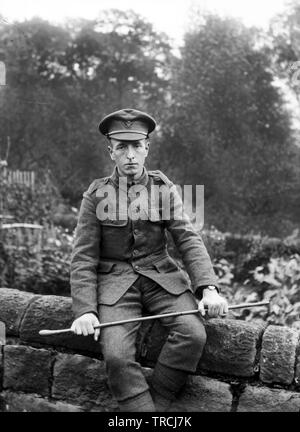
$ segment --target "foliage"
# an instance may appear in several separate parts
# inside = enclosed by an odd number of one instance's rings
[[[270,300],[270,306],[238,310],[230,312],[230,316],[248,321],[289,326],[300,330],[300,251],[296,233],[280,242],[278,239],[259,238],[255,235],[251,246],[250,235],[245,239],[244,252],[250,243],[248,259],[246,253],[241,254],[240,261],[240,267],[244,266],[244,278],[239,274],[239,281],[237,277],[237,269],[234,259],[225,259],[222,255],[226,248],[225,240],[229,236],[219,233],[214,227],[209,238],[209,232],[205,232],[205,242],[209,239],[211,250],[217,251],[216,256],[212,257],[213,265],[220,284],[221,294],[225,296],[230,304],[259,301],[265,299]],[[35,253],[29,248],[24,246],[20,249],[10,247],[11,245],[0,243],[0,286],[10,286],[23,290],[41,294],[70,295],[69,276],[70,259],[74,237],[62,228],[54,227],[52,231],[45,228],[46,236],[43,249],[39,254]],[[169,251],[181,268],[185,271],[183,264],[175,249],[170,247]],[[233,252],[240,254],[242,239],[238,237],[238,242],[229,242],[230,245],[239,245],[236,250],[227,255],[232,257]],[[299,253],[294,253],[297,247]]]
[[[172,97],[167,125],[163,132],[164,145],[162,151],[172,168],[170,172],[176,177],[178,182],[186,184],[205,184],[205,216],[208,221],[222,231],[235,229],[242,233],[262,230],[270,235],[290,229],[283,221],[288,218],[286,201],[291,201],[290,193],[296,184],[293,140],[289,115],[284,106],[284,99],[279,89],[273,84],[272,63],[268,50],[265,49],[262,35],[255,29],[248,29],[233,19],[224,19],[211,15],[201,15],[192,30],[186,34],[185,41],[172,83]],[[178,151],[185,162],[183,166],[177,164]]]
[[[0,59],[6,63],[7,75],[7,86],[0,89],[0,138],[1,154],[5,151],[7,136],[11,137],[11,149],[8,162],[11,168],[26,169],[51,169],[62,195],[72,205],[77,207],[84,191],[92,180],[110,174],[111,162],[105,148],[105,139],[97,131],[98,122],[103,115],[128,105],[150,112],[158,121],[159,127],[153,137],[148,163],[152,169],[160,169],[180,184],[205,184],[206,220],[222,231],[259,232],[270,235],[285,235],[295,227],[299,218],[300,204],[298,195],[300,172],[298,167],[300,154],[293,145],[291,125],[280,89],[274,85],[277,70],[274,66],[275,57],[282,51],[280,44],[274,42],[274,52],[268,48],[266,34],[247,28],[237,21],[212,15],[194,14],[192,24],[185,36],[185,42],[177,56],[173,54],[171,42],[166,35],[157,32],[150,23],[132,11],[106,10],[94,20],[70,20],[63,26],[51,24],[38,18],[10,25],[2,21],[0,27]],[[178,165],[178,153],[184,163]],[[64,222],[72,227],[72,220]]]
[[[299,230],[294,231],[291,235],[283,239],[275,238],[270,238],[266,236],[252,235],[242,236],[229,233],[221,233],[214,227],[203,232],[203,238],[212,258],[215,271],[219,279],[222,294],[227,298],[229,304],[235,304],[249,302],[255,302],[263,300],[270,300],[270,306],[237,310],[230,312],[230,316],[249,321],[279,325],[285,325],[300,329],[300,247]]]
[[[42,294],[70,295],[69,274],[70,259],[72,247],[73,237],[61,229],[57,229],[55,237],[48,237],[42,250],[38,253],[25,246],[17,248],[10,244],[4,246],[0,242],[0,286],[7,287],[13,287],[22,290]]]
[[[286,325],[300,330],[300,255],[296,254],[287,258],[279,257],[270,259],[266,265],[260,265],[253,270],[253,278],[254,282],[250,285],[241,286],[236,284],[229,288],[225,295],[231,303],[252,302],[263,300],[269,300],[271,304],[267,307],[246,309],[232,313],[235,317],[242,318],[248,321],[264,322],[275,325]]]
[[[221,285],[230,285],[232,280],[234,276],[232,272],[234,266],[227,261],[225,258],[218,260],[213,260],[213,267],[218,279],[218,283]]]
[[[218,230],[215,226],[212,226],[208,229],[204,229],[198,233],[202,236],[202,237],[209,254],[215,259],[227,258],[226,249],[226,238],[225,234]]]
[[[297,145],[294,149],[294,169],[296,173],[296,180],[289,194],[290,198],[286,204],[286,211],[294,214],[299,221],[300,214],[299,184],[300,180],[300,158],[299,139],[300,135],[297,125],[300,109],[300,96],[299,77],[300,65],[299,61],[300,57],[300,6],[298,0],[290,0],[286,6],[283,12],[274,17],[271,22],[268,34],[269,38],[269,49],[272,59],[272,67],[275,75],[279,78],[278,80],[285,91],[287,95],[287,101],[291,108],[290,114],[294,119],[295,123],[293,128]]]
[[[7,266],[6,279],[2,286],[10,286],[22,290],[40,294],[70,295],[69,278],[69,257],[58,250],[44,250],[39,257],[27,250],[18,249],[10,252]]]
[[[44,224],[51,224],[52,221],[56,212],[57,206],[63,201],[58,189],[51,178],[50,173],[40,171],[36,177],[36,182],[33,189],[25,184],[17,183],[10,184],[0,177],[0,192],[2,208],[1,210],[6,214],[13,216],[13,222],[20,222]]]
[[[290,1],[286,8],[282,13],[275,16],[271,22],[269,33],[270,39],[272,43],[270,49],[273,49],[273,58],[274,66],[278,75],[286,81],[289,86],[294,92],[300,103],[297,79],[293,81],[292,76],[296,69],[291,68],[292,64],[300,60],[300,34],[299,30],[300,16],[300,7],[299,2],[295,1]]]
[[[210,255],[215,260],[225,259],[231,264],[234,277],[232,281],[236,282],[243,283],[247,280],[252,284],[253,280],[252,272],[258,265],[266,265],[272,257],[288,257],[296,253],[300,254],[300,245],[299,230],[295,230],[292,234],[282,239],[254,234],[243,235],[228,232],[222,233],[214,227],[201,231],[202,237]]]
[[[296,254],[288,258],[271,258],[267,265],[257,267],[253,272],[254,279],[258,284],[259,291],[263,294],[263,298],[267,299],[271,301],[270,314],[267,321],[274,324],[289,325],[300,329],[300,255]]]
[[[155,117],[160,112],[164,103],[165,91],[168,85],[169,66],[172,57],[167,36],[154,31],[151,24],[142,19],[136,13],[113,10],[101,15],[96,20],[83,20],[71,21],[64,27],[54,25],[37,18],[17,24],[10,25],[3,23],[0,27],[0,45],[3,50],[7,73],[7,87],[1,88],[0,109],[1,148],[3,153],[6,137],[10,135],[12,144],[9,159],[9,165],[21,169],[51,169],[60,186],[61,193],[68,198],[71,204],[75,205],[91,180],[108,174],[110,170],[108,154],[102,152],[104,137],[100,138],[97,125],[102,116],[121,107],[131,106],[150,111]]]

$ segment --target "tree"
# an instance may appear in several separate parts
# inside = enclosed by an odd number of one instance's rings
[[[297,146],[293,150],[294,169],[296,173],[296,180],[289,193],[290,199],[288,204],[294,216],[295,220],[299,220],[300,214],[300,200],[299,196],[300,174],[300,127],[299,123],[300,103],[300,6],[298,2],[294,0],[287,5],[285,11],[275,17],[270,24],[269,33],[269,44],[272,57],[272,65],[274,73],[278,76],[288,95],[291,113],[293,120],[293,130]]]
[[[285,80],[285,81],[294,92],[300,104],[299,79],[293,79],[300,68],[300,63],[296,64],[300,58],[300,6],[298,2],[292,1],[284,12],[276,16],[271,22],[269,31],[270,43],[270,49],[273,50],[273,61],[274,69],[280,78]]]
[[[79,20],[70,22],[64,27],[54,25],[40,19],[36,19],[12,25],[2,24],[0,31],[0,41],[5,53],[5,61],[7,68],[7,86],[1,94],[0,116],[2,147],[6,142],[6,135],[11,136],[12,145],[9,164],[20,169],[33,169],[43,167],[51,170],[59,185],[61,192],[75,204],[92,179],[106,175],[111,171],[108,155],[100,150],[106,141],[99,134],[97,127],[102,116],[114,110],[130,106],[151,112],[154,116],[163,111],[164,99],[169,83],[171,55],[171,49],[166,35],[156,33],[150,24],[134,13],[112,10],[104,13],[96,20]]]
[[[164,139],[166,155],[176,148],[176,154],[180,153],[184,166],[178,167],[174,173],[179,181],[186,184],[196,183],[205,185],[206,205],[206,219],[221,229],[237,229],[241,231],[257,230],[276,231],[279,226],[271,227],[270,218],[284,211],[288,192],[294,180],[292,152],[293,141],[289,116],[285,109],[282,95],[274,85],[270,56],[262,43],[261,34],[254,29],[248,29],[233,19],[224,19],[211,15],[204,15],[195,24],[193,30],[187,33],[182,51],[182,58],[178,63],[176,76],[173,83],[168,125],[165,129]]]

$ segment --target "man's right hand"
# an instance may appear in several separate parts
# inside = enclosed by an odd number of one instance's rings
[[[94,334],[94,340],[97,341],[99,337],[100,333],[100,329],[95,329],[93,328],[101,323],[99,321],[95,314],[91,313],[87,313],[74,320],[74,321],[71,327],[71,331],[78,335],[82,335],[86,336],[90,334]]]

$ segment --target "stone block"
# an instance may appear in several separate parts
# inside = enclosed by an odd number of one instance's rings
[[[261,339],[265,325],[249,323],[240,320],[218,319],[207,319],[205,324],[207,335],[207,343],[197,369],[198,373],[202,371],[208,372],[223,373],[227,375],[231,375],[245,377],[250,377],[254,375],[258,360],[257,347]],[[162,327],[158,321],[155,321],[152,327],[147,329],[147,333],[142,346],[139,346],[139,360],[145,365],[153,367],[167,338],[168,332]]]
[[[0,344],[0,392],[2,391],[3,383],[3,348]]]
[[[273,389],[262,387],[247,386],[246,388],[240,397],[237,411],[240,412],[300,412],[300,393],[277,389]]]
[[[15,393],[6,391],[1,394],[1,402],[2,410],[6,412],[82,412],[83,408],[77,405],[74,405],[58,401],[52,401],[35,395],[29,394]]]
[[[232,396],[229,384],[214,379],[201,376],[191,376],[188,382],[178,399],[171,407],[172,412],[176,407],[179,411],[198,412],[230,412],[232,404]]]
[[[51,354],[48,350],[42,349],[37,349],[25,346],[15,346],[9,345],[4,347],[4,367],[3,388],[17,390],[32,393],[36,393],[45,396],[49,396],[49,389],[51,374]]]
[[[20,330],[20,336],[21,340],[28,343],[32,342],[54,346],[64,347],[72,349],[100,354],[101,351],[99,342],[95,342],[92,335],[86,337],[74,335],[72,332],[55,335],[45,336],[39,336],[39,331],[43,329],[60,329],[69,328],[73,322],[72,307],[72,302],[71,298],[51,295],[46,295],[39,297],[32,302],[26,312]]]
[[[299,342],[297,349],[297,354],[296,352],[297,358],[296,362],[295,375],[295,383],[298,389],[299,387],[300,389],[300,344]]]
[[[33,299],[38,297],[37,295],[9,288],[0,288],[0,321],[5,322],[6,326],[6,331],[7,335],[12,336],[18,336],[20,324],[27,307]]]
[[[263,336],[261,353],[260,358],[260,379],[266,383],[275,383],[288,385],[292,383],[294,379],[296,355],[296,351],[299,337],[299,332],[293,329],[286,327],[270,325],[266,330]]]
[[[112,411],[116,409],[117,405],[111,395],[108,387],[104,362],[80,355],[59,354],[56,359],[54,366],[53,376],[54,380],[53,382],[52,397],[56,399],[61,399],[80,404],[96,404],[102,408],[102,411]]]
[[[207,342],[201,359],[198,365],[198,371],[214,372],[229,375],[244,377],[250,377],[255,374],[255,370],[257,354],[257,346],[261,338],[263,332],[264,326],[258,324],[248,323],[240,320],[216,319],[207,320],[205,324],[207,335]]]

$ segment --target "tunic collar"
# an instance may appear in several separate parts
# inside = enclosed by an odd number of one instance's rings
[[[145,167],[143,167],[143,171],[142,174],[139,179],[132,181],[129,182],[127,179],[127,189],[134,185],[140,184],[146,186],[149,178],[148,173]],[[117,188],[119,187],[119,182],[120,176],[117,167],[115,167],[113,172],[110,178],[111,178],[112,181]],[[122,186],[123,182],[120,182],[120,186],[123,190]]]

